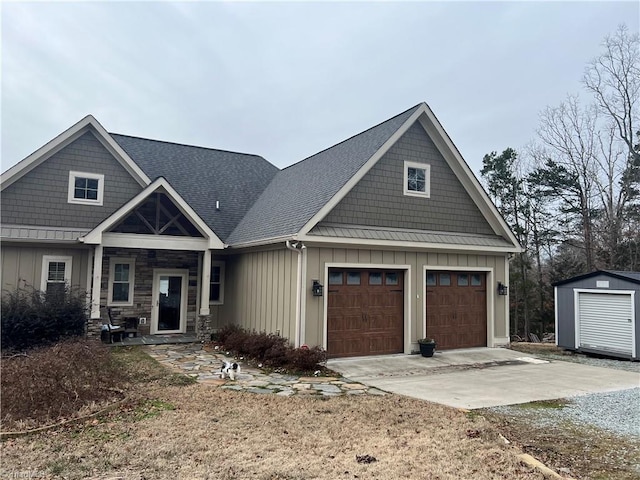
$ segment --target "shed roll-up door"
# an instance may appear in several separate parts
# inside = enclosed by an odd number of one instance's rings
[[[633,347],[632,296],[628,294],[612,294],[580,292],[578,302],[579,306],[578,321],[580,347],[587,348],[594,348],[632,355]]]

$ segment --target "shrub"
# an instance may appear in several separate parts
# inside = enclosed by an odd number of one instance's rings
[[[0,341],[2,350],[22,350],[52,343],[64,338],[84,335],[87,318],[87,308],[86,292],[66,287],[62,289],[49,292],[42,292],[29,287],[9,292],[5,292],[2,298],[1,311]]]
[[[94,402],[108,400],[114,397],[113,389],[123,381],[121,373],[112,359],[110,349],[96,341],[72,339],[50,346],[33,349],[25,353],[0,359],[0,382],[2,393],[0,404],[3,425],[11,424],[17,421],[34,421],[38,423],[50,423],[62,417],[67,418],[77,412],[79,408]]]
[[[326,362],[327,358],[326,351],[317,346],[312,348],[293,348],[288,351],[286,357],[286,361],[288,368],[298,371],[310,371],[316,369],[318,365]]]
[[[321,347],[306,348],[293,348],[286,338],[273,334],[249,332],[237,326],[225,326],[218,333],[218,339],[226,348],[238,355],[246,356],[274,368],[284,368],[289,370],[309,372],[315,370],[327,360],[326,352]]]

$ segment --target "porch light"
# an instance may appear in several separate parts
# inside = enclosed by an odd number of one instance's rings
[[[320,281],[316,280],[313,280],[312,290],[313,296],[317,296],[319,297],[323,296],[323,285],[318,282]]]
[[[498,286],[497,291],[498,289],[498,295],[500,295],[504,296],[508,295],[508,286],[504,285],[502,282],[498,282]]]

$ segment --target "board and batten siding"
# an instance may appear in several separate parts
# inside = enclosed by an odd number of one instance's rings
[[[247,329],[259,332],[277,333],[295,343],[296,331],[296,318],[298,254],[284,248],[280,249],[246,253],[227,257],[225,265],[225,294],[224,305],[220,305],[217,323],[221,326],[228,324],[235,324]]]
[[[3,224],[32,225],[55,227],[93,228],[127,201],[140,192],[142,188],[91,132],[87,132],[59,151],[2,191],[2,220]],[[84,205],[68,203],[69,171],[75,171],[104,175],[104,184],[103,205]]]
[[[303,330],[305,343],[309,345],[323,345],[325,334],[325,302],[323,298],[313,296],[311,289],[312,279],[318,279],[325,286],[324,295],[328,294],[328,278],[326,278],[326,264],[342,264],[352,266],[360,264],[369,268],[376,267],[393,269],[408,265],[408,272],[405,276],[405,305],[410,309],[405,317],[405,353],[410,353],[413,344],[423,336],[425,319],[425,266],[434,267],[443,270],[451,269],[478,268],[493,272],[493,284],[487,284],[487,295],[489,300],[493,299],[493,305],[488,306],[488,322],[493,324],[493,339],[501,343],[506,343],[508,339],[507,297],[495,295],[495,286],[499,280],[504,283],[508,282],[506,270],[508,261],[506,256],[405,251],[310,247],[308,244],[305,274],[304,304],[305,320]],[[407,332],[407,321],[410,327]]]
[[[8,245],[3,242],[1,252],[2,278],[2,293],[12,292],[17,289],[31,286],[38,290],[41,286],[43,256],[72,256],[71,286],[84,290],[88,290],[87,283],[87,271],[91,257],[91,251],[86,248],[68,248],[56,246],[38,246]]]
[[[493,230],[444,158],[420,124],[416,123],[399,139],[323,220],[322,224],[368,225],[380,227],[495,235]],[[430,182],[430,198],[426,198],[404,195],[404,177],[405,161],[429,164],[431,169]]]

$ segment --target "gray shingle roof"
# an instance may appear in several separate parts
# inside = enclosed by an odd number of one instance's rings
[[[228,238],[227,244],[240,244],[288,235],[295,234],[334,196],[405,122],[420,107],[420,104],[382,123],[280,171],[272,181]]]
[[[260,156],[152,140],[116,134],[111,134],[114,139],[152,180],[163,176],[171,185],[212,229],[221,240],[225,241],[259,196],[278,172],[277,168]],[[220,211],[215,210],[216,201],[220,201]]]

